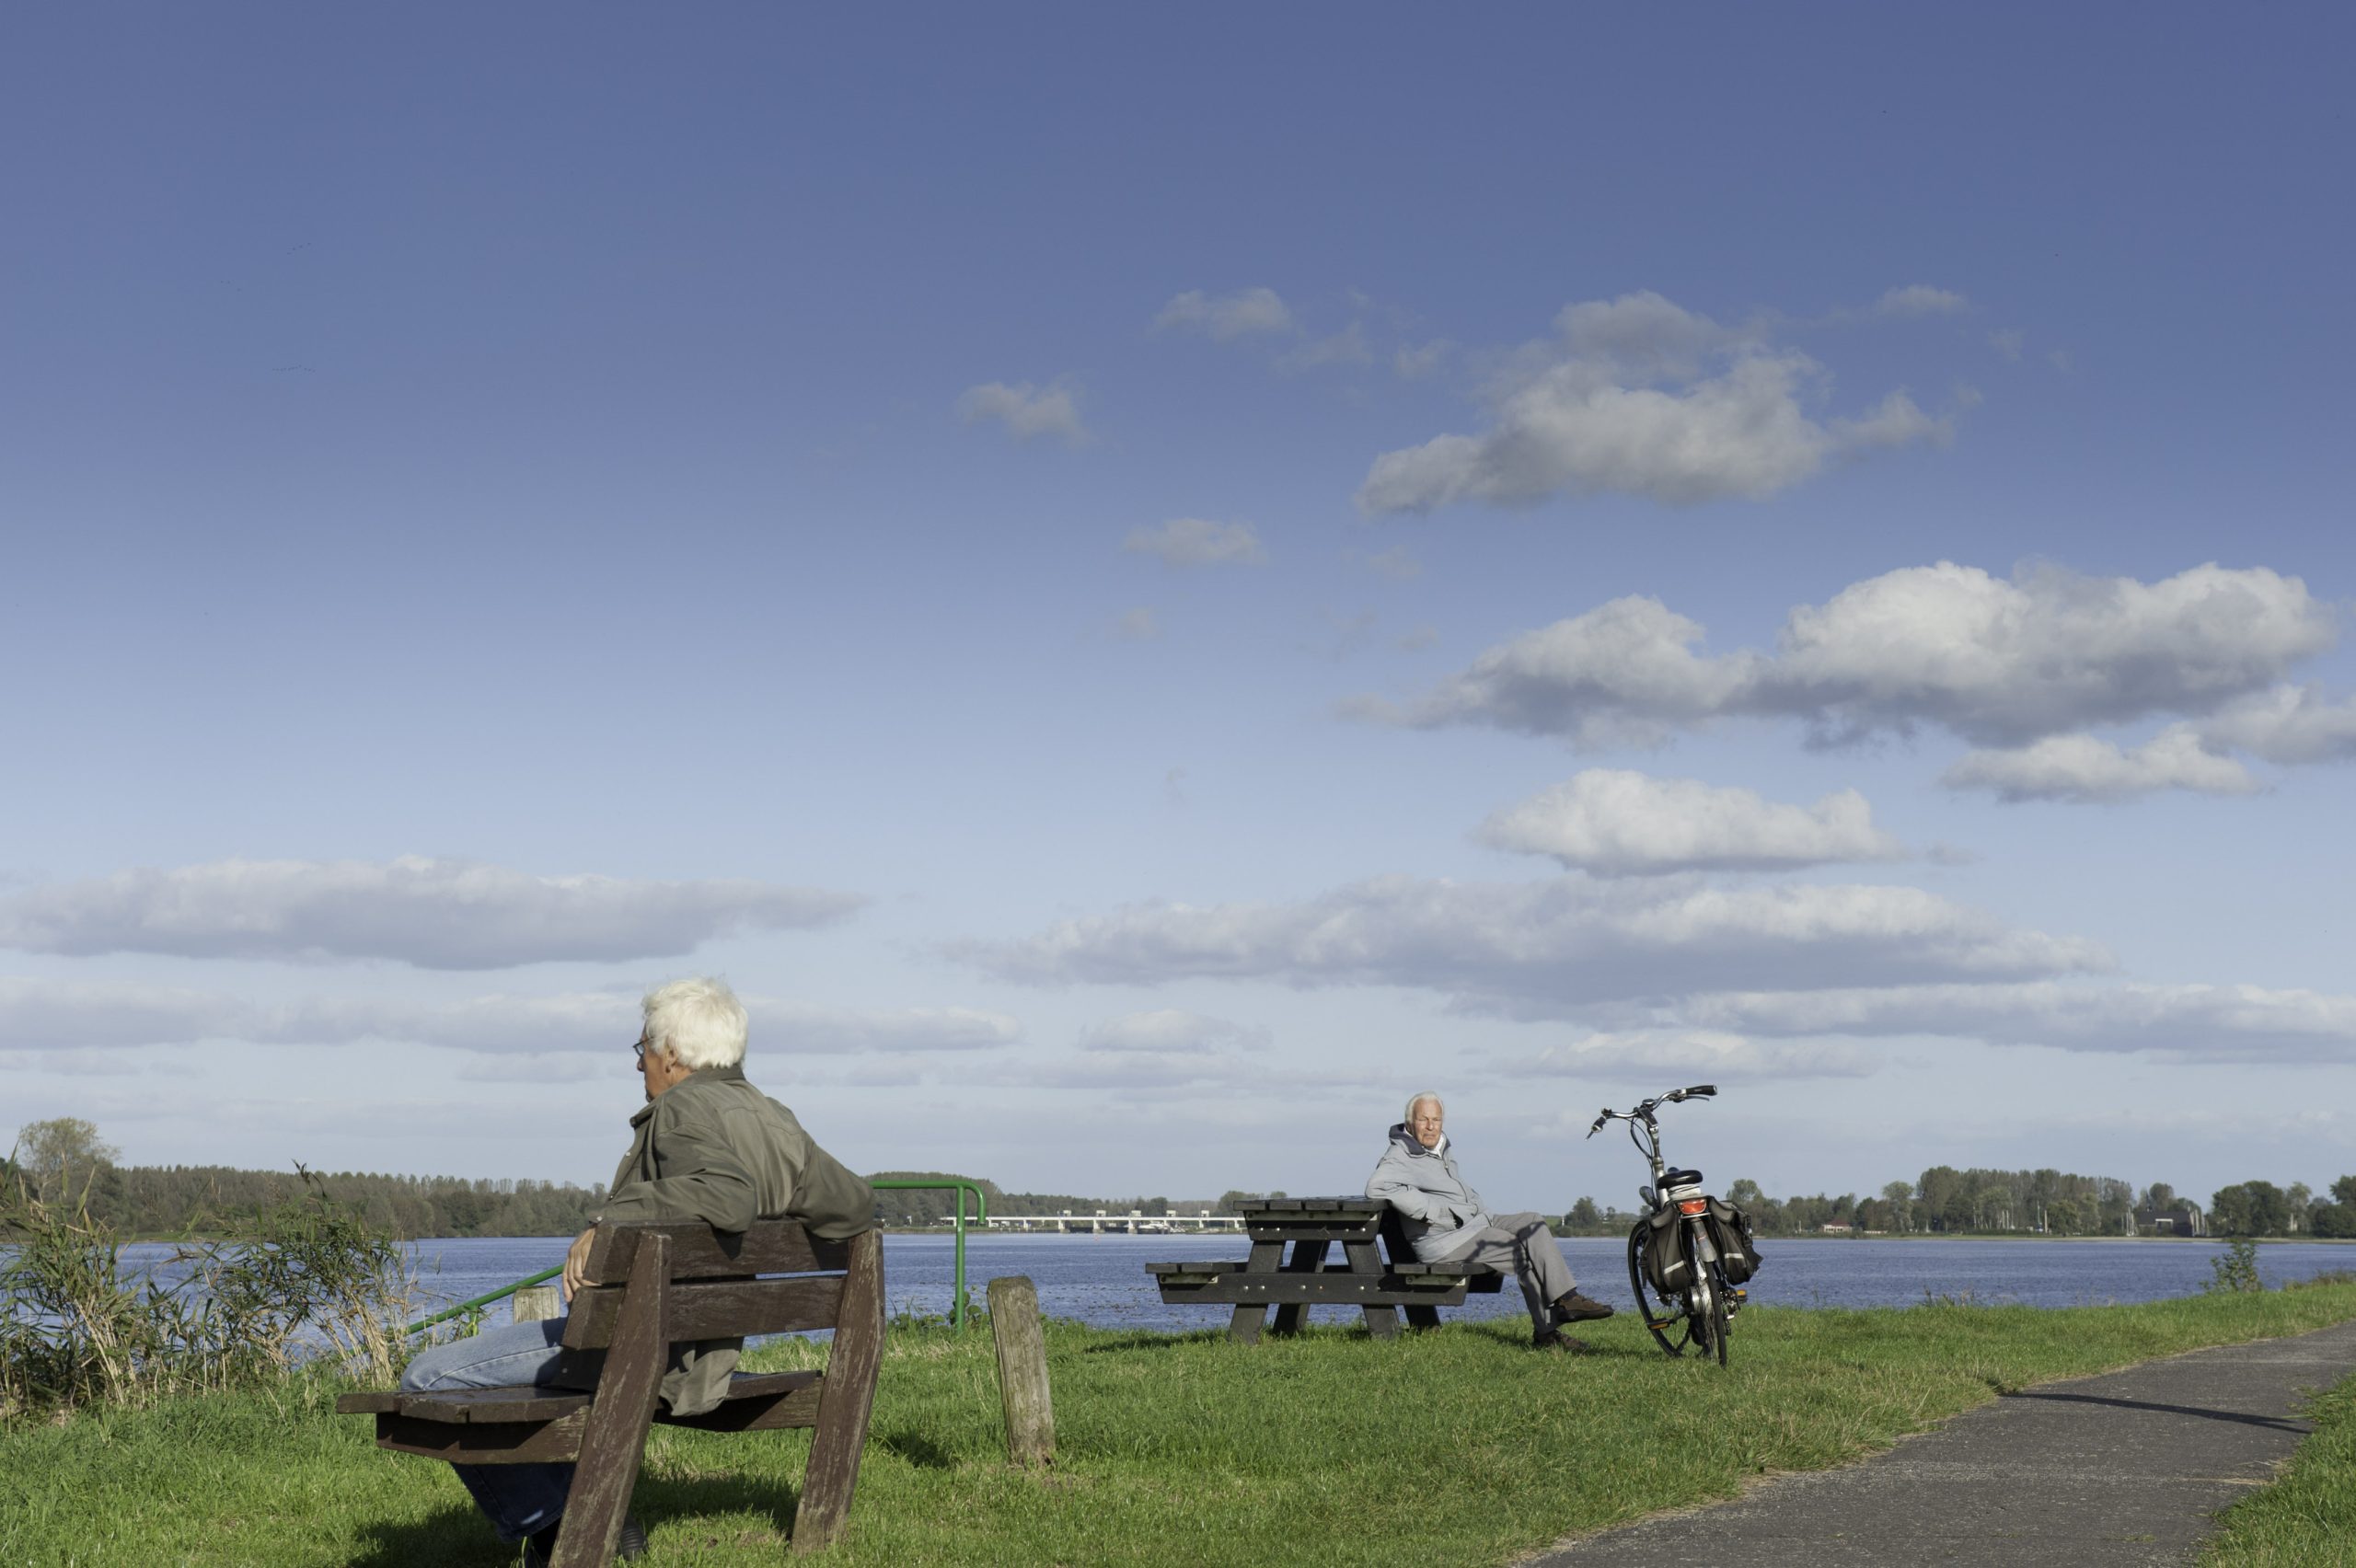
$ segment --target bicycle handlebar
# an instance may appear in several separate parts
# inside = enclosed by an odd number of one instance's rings
[[[1717,1092],[1715,1085],[1703,1084],[1671,1090],[1642,1101],[1629,1113],[1620,1113],[1605,1108],[1591,1124],[1587,1136],[1591,1137],[1609,1122],[1614,1120],[1650,1120],[1652,1113],[1663,1104],[1680,1102],[1691,1098],[1715,1098]]]

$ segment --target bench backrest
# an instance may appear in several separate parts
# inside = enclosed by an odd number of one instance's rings
[[[572,1299],[563,1343],[570,1350],[605,1349],[613,1344],[634,1272],[654,1278],[653,1271],[637,1268],[653,1238],[662,1239],[653,1251],[666,1255],[662,1272],[662,1338],[672,1343],[836,1328],[855,1254],[879,1245],[873,1234],[837,1242],[815,1237],[798,1220],[760,1220],[741,1233],[722,1232],[701,1224],[600,1226],[584,1271],[589,1283]]]

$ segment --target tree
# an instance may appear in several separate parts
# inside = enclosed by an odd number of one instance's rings
[[[1911,1202],[1913,1191],[1912,1184],[1904,1181],[1892,1181],[1882,1189],[1882,1196],[1889,1207],[1890,1228],[1903,1232],[1910,1229]]]
[[[2330,1192],[2333,1203],[2345,1206],[2356,1207],[2356,1174],[2339,1178],[2331,1185]]]
[[[2308,1228],[2308,1213],[2313,1202],[2313,1192],[2304,1182],[2294,1182],[2284,1192],[2287,1210],[2286,1228],[2292,1234]]]
[[[2212,1229],[2222,1235],[2258,1237],[2281,1234],[2287,1220],[2288,1210],[2284,1193],[2268,1182],[2252,1181],[2223,1188],[2213,1194],[2211,1208]]]
[[[102,1167],[112,1165],[121,1151],[100,1140],[94,1124],[78,1118],[59,1118],[29,1123],[18,1131],[15,1160],[41,1198],[53,1201],[72,1194],[76,1180],[85,1191]]]
[[[2311,1211],[2309,1221],[2313,1235],[2319,1239],[2356,1239],[2356,1206],[2334,1203],[2316,1205]]]
[[[1565,1228],[1576,1231],[1592,1230],[1601,1225],[1602,1216],[1591,1197],[1581,1196],[1565,1216]]]
[[[2146,1189],[2143,1205],[2156,1212],[2165,1212],[2174,1209],[2177,1204],[2177,1194],[2170,1184],[2163,1182],[2154,1182]]]

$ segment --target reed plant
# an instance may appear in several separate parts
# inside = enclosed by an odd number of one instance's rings
[[[127,1268],[118,1235],[88,1212],[87,1189],[47,1195],[18,1170],[0,1188],[0,1420],[89,1405],[143,1405],[171,1395],[211,1393],[283,1378],[301,1364],[329,1365],[361,1378],[387,1378],[397,1372],[405,1352],[400,1328],[413,1283],[399,1245],[334,1198],[316,1176],[299,1167],[301,1195],[248,1216],[209,1221],[225,1239],[179,1243],[160,1270]]]

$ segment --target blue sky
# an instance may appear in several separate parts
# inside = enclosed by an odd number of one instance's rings
[[[618,1150],[637,993],[677,973],[723,972],[754,1004],[753,1074],[855,1166],[967,1169],[1013,1186],[1112,1193],[1354,1190],[1409,1091],[1439,1089],[1475,1181],[1509,1208],[1625,1193],[1634,1162],[1575,1136],[1598,1106],[1699,1078],[1727,1086],[1671,1149],[1775,1191],[1870,1188],[1938,1162],[2053,1165],[2194,1190],[2356,1170],[2356,997],[2345,977],[2350,561],[2344,17],[2331,11],[2081,10],[1291,11],[410,9],[395,16],[230,6],[20,14],[0,34],[0,683],[17,739],[0,850],[0,1124],[83,1114],[134,1159],[602,1179]]]

